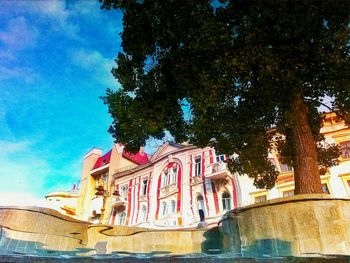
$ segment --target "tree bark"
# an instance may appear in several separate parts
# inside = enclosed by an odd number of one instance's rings
[[[316,146],[308,120],[308,108],[301,97],[300,95],[293,100],[292,107],[289,118],[291,122],[291,144],[293,148],[293,156],[292,156],[294,172],[295,194],[301,194],[322,193],[322,186],[318,166]]]

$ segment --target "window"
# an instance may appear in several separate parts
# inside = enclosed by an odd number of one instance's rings
[[[284,191],[283,193],[283,197],[295,196],[294,195],[294,190],[287,190],[289,191]]]
[[[217,152],[216,157],[216,162],[221,162],[225,160],[225,155],[223,154],[218,154]]]
[[[177,201],[173,200],[171,202],[171,213],[174,214],[176,213],[176,202]]]
[[[330,194],[330,193],[327,183],[323,183],[325,184],[322,184],[322,191],[323,193]]]
[[[347,159],[345,158],[350,158],[350,141],[344,141],[346,142],[341,142],[339,143],[341,150],[341,154],[342,158]]]
[[[224,192],[222,195],[222,203],[223,211],[226,211],[231,210],[231,201],[230,194],[228,192]]]
[[[162,181],[162,187],[164,187],[168,185],[168,176],[169,178],[168,170],[165,170],[163,174]]]
[[[146,179],[145,178],[142,182],[142,186],[141,195],[143,195],[143,196],[147,194],[147,186],[148,180]]]
[[[126,183],[124,186],[123,184],[120,188],[120,194],[124,199],[126,202],[128,198],[128,186]]]
[[[119,220],[118,221],[119,225],[125,225],[125,222],[126,216],[125,212],[123,212],[119,214]]]
[[[200,176],[201,174],[201,157],[199,156],[195,158],[195,176]]]
[[[171,180],[171,184],[172,184],[176,183],[177,179],[177,168],[175,165],[172,169]]]
[[[262,202],[267,200],[267,196],[265,195],[260,195],[262,196],[258,196],[253,199],[255,199],[255,203],[257,203]]]
[[[146,221],[147,213],[147,209],[145,205],[142,205],[141,210],[140,220],[139,218],[140,222],[144,222]]]
[[[162,215],[165,216],[168,214],[168,207],[166,202],[162,202],[162,206],[160,207],[162,207],[161,212],[162,210]]]
[[[280,162],[281,172],[289,172],[293,171],[293,168],[286,164],[284,164]]]

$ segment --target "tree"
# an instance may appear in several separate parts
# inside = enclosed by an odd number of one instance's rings
[[[166,129],[179,141],[187,140],[201,147],[211,145],[221,152],[236,155],[229,163],[230,170],[253,177],[256,187],[272,188],[278,174],[268,159],[268,151],[277,144],[283,162],[292,164],[294,170],[296,194],[322,192],[318,167],[336,164],[339,153],[339,147],[324,144],[320,131],[323,116],[317,110],[326,96],[332,99],[332,107],[343,118],[350,112],[349,57],[349,24],[350,2],[336,0],[320,1],[306,0],[302,1],[286,0],[254,1],[232,0],[209,1],[199,0],[101,0],[103,9],[120,9],[123,13],[122,51],[116,57],[117,67],[111,71],[123,87],[116,91],[108,90],[104,99],[114,120],[110,130],[112,136],[132,150],[143,144],[149,137],[162,138]]]

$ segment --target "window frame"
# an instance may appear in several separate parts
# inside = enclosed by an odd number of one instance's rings
[[[141,196],[146,196],[147,194],[148,183],[148,179],[146,176],[144,179],[143,177],[141,191]]]
[[[231,194],[227,191],[226,191],[222,193],[221,196],[222,211],[228,211],[232,209],[232,204],[231,199],[232,201]],[[229,197],[224,197],[225,194],[229,195],[227,196]]]
[[[201,176],[202,174],[202,156],[199,155],[195,157],[195,176]],[[199,160],[199,162],[196,161]]]
[[[338,142],[339,148],[340,146],[341,155],[341,159],[344,160],[350,159],[350,140],[346,140]],[[343,150],[345,150],[347,154],[346,156],[343,156]],[[346,144],[346,147],[344,148],[343,149],[342,144]]]
[[[215,158],[217,164],[218,163],[225,161],[225,154],[216,154],[216,160]]]

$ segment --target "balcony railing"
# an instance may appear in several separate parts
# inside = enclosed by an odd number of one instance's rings
[[[120,196],[117,196],[113,197],[111,205],[111,207],[116,207],[124,205],[128,204],[127,203],[124,197]]]
[[[206,176],[207,178],[212,179],[223,179],[230,175],[230,173],[228,169],[227,164],[224,162],[217,162],[212,165],[211,173],[208,173]]]
[[[177,184],[174,183],[174,184],[169,185],[165,186],[160,189],[160,197],[162,198],[173,194],[177,192],[178,191]]]
[[[198,176],[193,176],[191,179],[191,183],[190,181],[191,185],[194,185],[199,184],[203,182],[202,178],[199,174]]]

